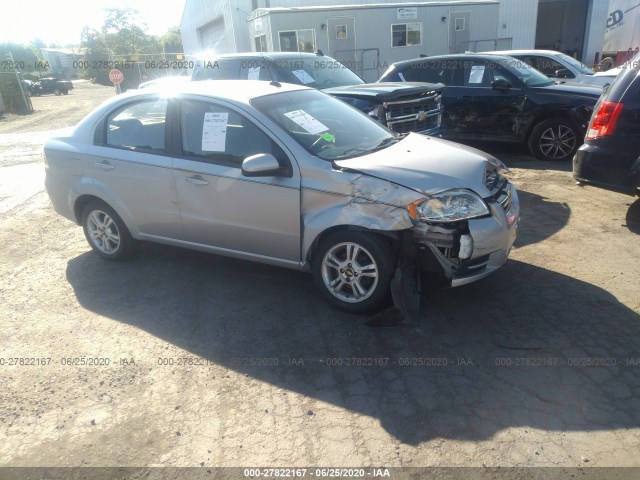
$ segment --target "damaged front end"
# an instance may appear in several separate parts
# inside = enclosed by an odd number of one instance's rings
[[[419,253],[417,258],[423,271],[435,273],[442,279],[445,285],[454,287],[471,283],[487,276],[502,266],[506,261],[515,240],[519,213],[519,201],[517,193],[512,184],[495,169],[486,175],[485,183],[491,195],[481,199],[486,208],[486,213],[477,217],[443,222],[431,221],[418,221],[407,234],[411,236],[412,242]]]

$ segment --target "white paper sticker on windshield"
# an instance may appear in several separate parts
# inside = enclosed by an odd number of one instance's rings
[[[247,79],[250,80],[259,80],[260,72],[260,67],[253,67],[248,69],[248,75]]]
[[[485,67],[484,65],[472,65],[468,84],[478,84],[482,83]]]
[[[307,84],[315,82],[314,78],[308,73],[304,70],[293,70],[292,72],[303,84]]]
[[[327,127],[312,116],[303,110],[298,110],[290,112],[284,114],[287,117],[297,124],[309,133],[316,134],[329,130],[329,128]]]
[[[215,152],[224,152],[226,145],[226,137],[228,118],[228,112],[206,112],[204,119],[202,137],[202,151]]]

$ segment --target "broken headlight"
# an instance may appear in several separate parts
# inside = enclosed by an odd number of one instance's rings
[[[427,198],[423,198],[411,203],[408,207],[409,214],[413,221],[418,222],[453,222],[488,215],[490,212],[488,207],[484,201],[476,194],[467,190],[450,190],[433,195]]]

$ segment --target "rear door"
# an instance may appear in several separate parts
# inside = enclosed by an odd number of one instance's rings
[[[131,102],[112,111],[98,127],[94,139],[94,144],[89,147],[85,173],[102,192],[103,198],[125,218],[133,221],[141,233],[170,238],[182,238],[182,231],[178,211],[171,167],[172,159],[166,148],[167,143],[166,116],[168,100],[159,96],[155,96]]]
[[[177,150],[174,162],[174,175],[180,214],[188,242],[230,251],[296,262],[300,261],[300,175],[294,160],[285,152],[285,146],[253,118],[227,103],[184,98],[180,100],[175,139]],[[277,176],[247,178],[242,175],[241,166],[244,158],[259,153],[271,153],[284,165],[291,165],[293,173],[291,177]]]

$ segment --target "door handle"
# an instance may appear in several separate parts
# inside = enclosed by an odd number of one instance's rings
[[[472,97],[470,96],[463,96],[461,97],[463,102],[467,103],[472,101]]]
[[[186,177],[186,181],[191,184],[195,185],[200,186],[208,185],[210,183],[202,178],[203,177],[197,176],[193,176],[191,177]]]
[[[96,161],[95,166],[105,171],[109,171],[114,169],[115,167],[109,163],[97,162]]]

